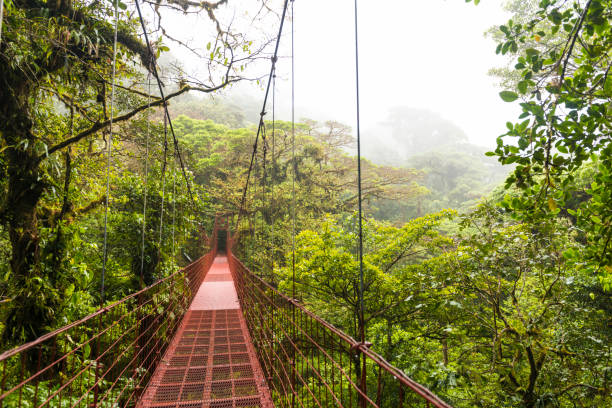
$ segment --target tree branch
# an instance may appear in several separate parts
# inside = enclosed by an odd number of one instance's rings
[[[191,90],[208,93],[221,89],[230,83],[238,81],[238,79],[232,79],[234,80],[229,80],[218,86],[209,88],[185,86],[173,93],[167,95],[165,99],[158,99],[149,103],[142,105],[131,111],[123,115],[119,116],[113,118],[112,122],[117,123],[129,120],[137,114],[149,108],[163,105],[169,100],[186,92]],[[110,126],[111,120],[110,119],[103,122],[98,122],[89,128],[72,137],[65,140],[49,148],[47,154],[39,156],[37,163],[38,163],[50,155],[91,135],[109,126]]]

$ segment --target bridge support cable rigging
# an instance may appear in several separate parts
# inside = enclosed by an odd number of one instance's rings
[[[291,139],[292,151],[291,155],[292,171],[292,202],[291,206],[292,210],[291,246],[292,256],[291,266],[292,270],[292,298],[296,300],[296,295],[295,284],[296,286],[295,275],[296,255],[295,248],[296,226],[296,195],[295,188],[297,165],[295,151],[295,58],[294,25],[295,21],[294,4],[294,0],[291,0]],[[294,349],[292,356],[292,389],[296,387],[296,354]],[[293,322],[291,331],[293,343],[297,341],[296,336],[295,324],[296,318],[295,309],[292,309],[292,316]],[[294,408],[296,403],[295,392],[292,395],[292,408]]]
[[[173,184],[172,200],[173,205],[172,220],[172,234],[171,238],[172,242],[172,257],[175,258],[175,240],[176,218],[176,178],[176,166],[177,156],[175,151],[173,158],[173,166],[172,170],[173,178],[172,182]]]
[[[155,76],[161,98],[165,102],[163,103],[164,111],[164,115],[167,121],[173,140],[174,149],[178,157],[182,173],[186,183],[188,193],[194,206],[194,210],[197,208],[187,175],[181,153],[178,141],[175,134],[168,108],[168,106],[162,84],[158,73],[157,62],[155,59],[153,49],[150,43],[144,20],[142,14],[139,2],[139,0],[135,0],[135,4],[137,9],[139,19],[142,29],[150,59],[148,70],[152,70],[154,76]]]
[[[270,176],[271,180],[270,184],[272,191],[271,197],[274,199],[274,185],[276,178],[276,163],[275,152],[276,130],[275,119],[276,101],[276,72],[274,72],[272,78],[272,125],[271,148],[271,155],[272,155]],[[274,206],[272,206],[270,210],[271,230],[271,272],[270,276],[271,278],[271,282],[274,282],[275,254],[275,229]]]
[[[250,178],[257,150],[258,143],[264,123],[263,117],[265,116],[266,112],[267,101],[269,96],[272,80],[272,76],[274,75],[276,63],[278,58],[278,52],[289,0],[285,0],[280,21],[279,30],[276,39],[275,47],[273,55],[271,59],[271,66],[266,87],[262,109],[260,113],[260,118],[254,143],[247,175],[247,179],[243,191],[239,209],[234,229],[234,231],[238,232],[238,227],[242,213],[243,214],[246,196],[250,181]]]
[[[267,212],[266,210],[267,206],[267,153],[268,143],[266,126],[264,125],[262,132],[262,146],[261,169],[261,212],[260,229],[260,246],[263,250],[263,254],[260,265],[260,273],[262,277],[265,276],[267,269],[267,259],[269,251],[269,240],[266,240]]]
[[[363,219],[362,200],[362,180],[361,157],[360,111],[359,72],[358,19],[358,0],[354,0],[354,23],[355,45],[355,78],[356,100],[356,125],[357,147],[357,177],[358,199],[358,251],[359,273],[359,334],[361,343],[366,346],[364,299],[363,249],[363,230],[362,223]],[[367,394],[366,370],[367,369],[365,356],[359,355],[362,363],[361,368],[361,383],[362,391]],[[366,408],[366,400],[360,397],[361,406]]]
[[[112,69],[111,88],[110,114],[109,123],[109,134],[107,142],[107,155],[106,178],[106,191],[104,217],[103,240],[103,254],[101,278],[100,289],[100,304],[104,305],[105,289],[105,278],[108,255],[108,219],[110,192],[110,174],[112,155],[113,131],[113,125],[115,102],[116,69],[118,34],[118,21],[119,17],[118,10],[118,0],[115,0],[113,9],[114,11],[114,24],[113,47]]]
[[[142,235],[141,240],[141,257],[140,284],[141,288],[145,286],[144,281],[144,271],[145,249],[146,227],[147,217],[146,219],[147,212],[148,190],[149,157],[150,120],[151,87],[151,73],[147,72],[147,103],[148,105],[146,117],[147,124],[145,138],[145,173],[144,186],[143,209]]]
[[[168,153],[167,128],[167,118],[168,117],[164,116],[164,144],[162,172],[162,196],[160,213],[159,234],[158,246],[158,250],[161,251],[162,247],[163,227],[164,212],[165,198],[166,176],[167,158]]]

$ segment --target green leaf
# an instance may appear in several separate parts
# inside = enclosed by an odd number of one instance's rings
[[[75,287],[74,284],[71,284],[65,289],[64,294],[65,298],[70,298],[70,297],[74,291]]]
[[[91,353],[91,348],[89,343],[85,343],[83,347],[83,358],[87,360]]]
[[[512,102],[518,99],[518,94],[514,92],[510,91],[503,91],[499,93],[499,94],[502,100],[503,100],[506,102]]]

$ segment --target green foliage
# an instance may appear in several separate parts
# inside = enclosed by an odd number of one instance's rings
[[[241,236],[239,253],[245,255],[257,249],[258,257],[244,256],[246,262],[253,262],[253,270],[263,270],[270,275],[274,263],[284,262],[282,252],[291,243],[292,185],[295,176],[295,200],[296,226],[298,230],[312,228],[324,214],[341,214],[354,207],[357,199],[356,182],[353,172],[356,160],[345,151],[354,143],[349,128],[336,122],[319,123],[306,120],[296,125],[295,144],[295,162],[292,162],[291,123],[282,121],[267,122],[250,177],[249,194],[245,197],[244,212],[239,228]],[[255,127],[233,129],[211,121],[195,120],[182,115],[174,121],[186,153],[185,158],[194,175],[194,180],[206,188],[215,210],[236,215],[241,207],[243,190],[247,177],[255,134]],[[414,170],[377,166],[363,159],[364,176],[364,200],[406,200],[421,194],[423,190],[417,185],[418,176]]]
[[[183,115],[192,119],[205,121],[210,120],[217,124],[224,125],[230,128],[243,128],[255,121],[251,112],[245,111],[249,108],[259,105],[259,101],[250,99],[243,96],[238,100],[230,98],[218,97],[207,99],[202,99],[196,96],[187,94],[178,98],[171,104],[170,109],[172,117],[177,117]],[[258,112],[254,112],[257,118],[259,117]]]
[[[413,220],[400,228],[369,220],[364,224],[364,296],[367,337],[378,352],[409,375],[459,407],[533,407],[548,406],[569,407],[576,401],[605,407],[607,397],[606,373],[609,357],[606,346],[612,339],[605,317],[610,311],[608,295],[601,289],[596,278],[583,270],[580,254],[585,247],[575,241],[576,232],[569,221],[541,223],[535,231],[530,225],[512,222],[496,207],[484,204],[471,214],[461,218],[461,231],[454,240],[439,233],[440,223],[453,214],[444,212]],[[312,230],[301,231],[296,242],[295,294],[299,299],[327,320],[354,336],[358,334],[359,293],[359,268],[356,258],[355,217],[330,217]],[[291,267],[278,269],[279,287],[287,293],[293,293]]]
[[[419,285],[418,278],[410,277],[415,264],[439,254],[453,242],[435,231],[442,220],[452,216],[454,212],[444,211],[413,220],[400,228],[368,219],[364,226],[364,290],[365,320],[368,325],[383,321],[392,325],[395,321],[404,319],[408,310],[418,302],[410,296]],[[359,309],[359,267],[355,257],[356,245],[355,217],[340,219],[329,218],[317,226],[317,232],[310,230],[303,231],[296,237],[296,293],[306,304],[310,304],[332,322],[357,338],[356,321]],[[281,277],[280,288],[292,294],[290,267],[279,271]]]
[[[485,156],[486,149],[466,142],[467,137],[462,130],[452,123],[427,110],[403,108],[396,108],[391,112],[387,121],[369,131],[377,136],[364,139],[364,150],[375,163],[396,166],[400,168],[417,170],[420,177],[421,193],[408,200],[374,200],[366,202],[366,211],[375,217],[401,223],[428,213],[448,208],[459,210],[467,210],[492,191],[493,187],[499,183],[507,176],[508,170],[491,158]]]
[[[2,38],[0,50],[0,223],[8,235],[10,251],[0,270],[10,268],[6,285],[2,283],[3,302],[0,307],[0,320],[4,323],[3,340],[16,343],[34,339],[72,315],[63,313],[62,296],[65,289],[75,286],[74,294],[84,289],[82,312],[86,311],[101,278],[102,204],[107,201],[105,183],[105,151],[112,147],[113,159],[109,171],[112,193],[109,198],[111,229],[118,237],[113,238],[107,276],[112,287],[111,296],[125,293],[142,284],[133,277],[139,262],[136,258],[139,224],[135,211],[143,196],[133,186],[145,182],[140,153],[147,148],[144,136],[149,128],[156,134],[153,155],[156,160],[171,160],[173,142],[169,154],[159,152],[161,128],[149,122],[152,108],[161,106],[163,101],[153,92],[144,90],[145,74],[168,47],[164,42],[171,27],[159,27],[162,34],[150,35],[151,47],[143,42],[139,21],[125,2],[100,2],[96,0],[25,1],[8,1],[2,17]],[[213,5],[193,3],[182,7],[192,13],[201,12],[218,25],[212,40],[218,40],[210,59],[204,58],[209,74],[204,82],[177,80],[177,88],[163,71],[167,100],[193,90],[210,93],[241,79],[241,72],[266,46],[251,47],[253,42],[243,34],[234,35],[230,27],[223,27],[214,14],[221,3]],[[175,232],[184,237],[181,242],[203,235],[196,228],[194,216],[206,206],[205,195],[197,190],[191,208],[185,206],[184,191],[173,191],[167,204],[178,205]],[[151,240],[146,246],[147,282],[174,269],[180,250],[178,244],[170,248]],[[200,239],[191,240],[189,251],[193,257],[199,250]],[[120,185],[119,181],[134,176],[132,186]],[[161,229],[159,241],[166,242],[168,234]]]
[[[366,336],[386,359],[458,407],[542,407],[607,406],[610,402],[611,300],[612,169],[610,43],[611,0],[577,2],[548,0],[510,3],[513,19],[491,32],[498,44],[496,53],[515,57],[514,65],[499,71],[505,86],[499,96],[508,103],[519,102],[523,112],[517,123],[508,122],[494,152],[487,153],[514,171],[490,196],[495,205],[485,203],[459,218],[449,208],[470,209],[504,176],[455,125],[426,110],[394,109],[385,126],[374,130],[394,148],[379,143],[372,151],[375,163],[363,159],[364,225],[364,293]],[[359,282],[357,255],[355,162],[351,129],[339,123],[304,120],[296,125],[294,160],[292,156],[292,124],[285,121],[265,122],[243,207],[242,198],[256,130],[250,123],[259,113],[244,110],[237,101],[211,102],[186,97],[173,104],[175,130],[179,136],[195,198],[192,204],[160,122],[160,111],[136,115],[114,127],[108,220],[108,259],[105,278],[106,301],[119,298],[175,270],[203,249],[202,239],[216,212],[233,215],[244,209],[237,227],[240,257],[257,272],[338,327],[358,338]],[[0,91],[0,190],[0,324],[4,348],[80,318],[99,306],[108,132],[102,128],[65,146],[60,143],[108,118],[108,85],[99,79],[110,76],[111,3],[90,9],[80,2],[62,5],[80,12],[87,25],[60,10],[18,7],[8,2],[0,59]],[[129,40],[135,31],[134,21],[121,14],[118,77],[123,81],[143,81],[143,75],[129,64],[144,51]],[[140,93],[118,88],[115,112],[132,112],[150,101]],[[296,282],[292,281],[292,229],[296,225]],[[208,49],[214,61],[224,59],[221,48]],[[41,382],[41,395],[55,389]],[[91,349],[75,357],[87,361]],[[156,51],[168,50],[160,41]],[[23,72],[38,74],[34,81]]]
[[[612,9],[612,2],[604,0],[592,0],[582,5],[577,2],[570,4],[560,1],[543,1],[531,8],[528,15],[500,27],[498,53],[512,53],[518,58],[513,70],[522,77],[515,85],[518,92],[506,91],[501,94],[504,100],[511,101],[522,95],[520,122],[508,125],[508,132],[498,138],[495,153],[501,163],[517,165],[506,186],[515,185],[521,193],[502,204],[519,219],[536,223],[542,218],[553,219],[579,194],[587,197],[577,207],[566,210],[574,217],[588,244],[585,249],[586,270],[599,274],[602,285],[609,290],[612,286],[612,254],[610,247],[612,232],[612,214],[611,179],[612,159],[611,129],[612,97],[610,72],[612,40],[609,15]],[[581,188],[575,179],[585,166],[592,168],[591,162],[597,162],[590,185]],[[546,46],[528,46],[533,42],[543,42]]]

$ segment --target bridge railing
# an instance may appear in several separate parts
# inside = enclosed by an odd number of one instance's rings
[[[84,318],[0,355],[0,408],[79,407],[129,407],[134,406],[164,353],[184,313],[213,262],[216,255],[216,233],[212,234],[210,252],[181,270]]]
[[[239,298],[249,330],[276,406],[281,407],[380,407],[391,408],[414,407],[431,407],[452,408],[426,388],[412,380],[367,346],[362,344],[309,311],[297,301],[286,296],[250,271],[229,250],[228,257]]]

